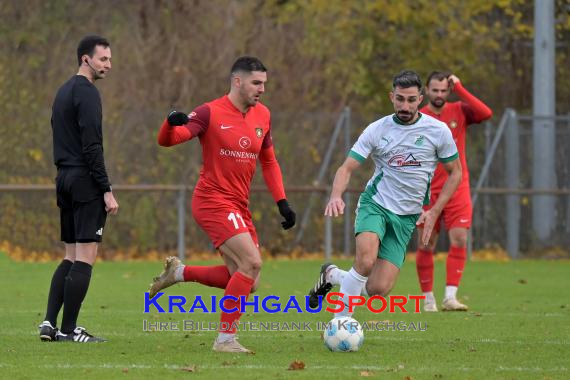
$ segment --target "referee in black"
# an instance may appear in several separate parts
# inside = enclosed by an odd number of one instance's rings
[[[100,342],[105,340],[91,335],[83,328],[76,325],[81,306],[88,290],[93,266],[96,259],[98,245],[102,240],[107,213],[116,214],[119,206],[112,192],[104,161],[102,127],[102,108],[100,96],[94,82],[99,79],[104,79],[111,68],[111,56],[110,43],[104,38],[92,35],[82,39],[77,47],[78,72],[60,87],[53,102],[51,123],[53,132],[54,161],[57,168],[56,186],[57,204],[60,210],[61,239],[65,244],[65,257],[56,269],[52,278],[45,319],[40,326],[40,340],[45,341]],[[63,304],[63,315],[61,329],[57,329],[57,316]]]

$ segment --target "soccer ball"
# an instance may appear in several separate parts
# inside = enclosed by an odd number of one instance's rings
[[[335,352],[355,352],[359,350],[362,345],[364,340],[364,336],[362,328],[358,321],[350,317],[342,317],[340,318],[335,318],[328,323],[323,333],[324,343],[329,350]]]

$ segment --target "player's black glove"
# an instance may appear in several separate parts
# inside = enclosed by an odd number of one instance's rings
[[[187,124],[189,120],[188,115],[182,112],[177,111],[173,111],[171,112],[170,112],[167,118],[167,120],[170,126],[179,126]]]
[[[284,217],[285,221],[281,221],[282,228],[286,230],[292,228],[295,224],[296,218],[296,214],[290,207],[286,199],[282,199],[277,202],[280,214]]]

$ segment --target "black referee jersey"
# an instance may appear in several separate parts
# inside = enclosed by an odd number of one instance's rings
[[[103,152],[102,117],[102,108],[100,96],[98,90],[85,76],[75,75],[59,88],[53,104],[51,122],[53,133],[54,163],[58,168],[71,167],[85,167],[89,169],[96,183],[103,192],[110,191],[110,184],[105,166]]]

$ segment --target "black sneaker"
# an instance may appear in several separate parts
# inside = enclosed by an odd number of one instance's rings
[[[333,286],[334,285],[326,281],[326,274],[328,271],[337,267],[336,265],[329,263],[324,263],[321,267],[319,278],[315,285],[309,292],[309,306],[313,309],[318,307],[319,303],[319,296],[325,297],[329,293]]]
[[[68,342],[87,343],[91,343],[106,342],[106,339],[94,336],[87,332],[85,328],[81,327],[76,327],[72,333],[65,334],[59,331],[57,334],[57,342]]]
[[[49,321],[43,321],[38,327],[40,330],[39,334],[40,336],[40,340],[43,341],[49,342],[54,341],[56,341],[56,336],[58,332],[58,330],[55,326],[54,328]]]

